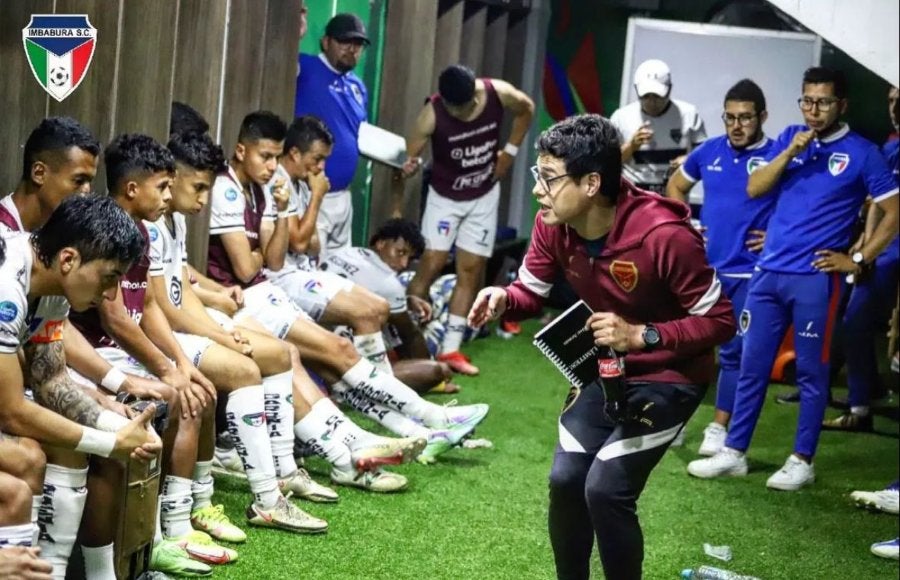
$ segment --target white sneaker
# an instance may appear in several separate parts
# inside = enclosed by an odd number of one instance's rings
[[[900,487],[896,482],[883,490],[871,492],[867,491],[855,491],[851,493],[851,498],[859,507],[865,507],[886,512],[895,515],[900,514]]]
[[[786,491],[794,491],[798,490],[802,487],[815,481],[815,474],[813,465],[804,461],[792,454],[791,454],[782,468],[771,476],[767,481],[766,486],[771,489]]]
[[[687,467],[688,474],[698,478],[707,479],[724,476],[742,477],[747,475],[748,468],[745,454],[736,450],[724,446],[719,452],[709,458],[696,460],[689,463]]]
[[[698,451],[698,455],[710,457],[716,454],[724,447],[727,436],[727,429],[717,423],[711,422],[704,430],[704,438]]]
[[[669,446],[670,448],[677,447],[682,447],[684,446],[686,426],[683,426],[676,435],[672,441]]]

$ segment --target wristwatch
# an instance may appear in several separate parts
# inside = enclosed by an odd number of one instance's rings
[[[642,339],[645,344],[644,350],[649,352],[655,350],[661,342],[661,336],[657,328],[652,324],[647,324],[642,332]]]
[[[851,254],[851,259],[853,263],[861,267],[865,266],[865,261],[862,252],[858,251]]]

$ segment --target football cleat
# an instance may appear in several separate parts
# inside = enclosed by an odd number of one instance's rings
[[[189,556],[193,559],[206,564],[219,565],[226,564],[237,561],[238,557],[237,551],[216,544],[208,534],[198,530],[195,530],[183,536],[176,538],[169,538],[185,550]]]
[[[188,577],[206,577],[212,575],[212,568],[204,563],[192,559],[188,553],[174,541],[165,539],[153,545],[149,566],[151,570],[177,576]]]
[[[316,503],[336,503],[339,499],[338,494],[333,490],[314,481],[309,474],[304,468],[298,468],[298,470],[288,477],[279,479],[278,484],[283,494],[291,493],[295,496]]]
[[[367,438],[363,443],[354,444],[351,449],[351,455],[354,466],[360,471],[373,471],[384,465],[397,465],[410,462],[416,459],[426,447],[427,442],[424,437],[391,438],[387,437],[377,437],[371,439],[371,444]]]
[[[334,484],[357,488],[378,493],[391,493],[400,491],[406,488],[408,482],[406,478],[399,474],[378,470],[368,472],[354,471],[356,470],[346,471],[332,469],[331,474],[331,479]]]
[[[871,549],[871,553],[879,557],[890,559],[900,559],[900,538],[896,538],[893,540],[872,544]]]
[[[470,376],[475,376],[479,374],[479,369],[471,363],[471,359],[459,351],[455,351],[448,353],[440,354],[436,356],[436,360],[443,362],[449,365],[454,372]]]
[[[900,482],[894,482],[883,490],[877,491],[855,491],[851,493],[851,498],[858,506],[881,511],[895,515],[900,514]]]
[[[241,479],[246,479],[243,465],[235,448],[228,449],[216,447],[214,453],[212,468],[213,472],[220,475],[224,475]]]
[[[191,523],[194,528],[203,532],[218,540],[234,543],[241,543],[246,541],[247,537],[244,531],[233,524],[230,519],[224,512],[223,504],[206,506],[195,510],[191,513]]]
[[[312,534],[327,532],[328,526],[326,522],[307,513],[289,501],[290,493],[286,496],[281,496],[275,506],[269,509],[263,509],[252,503],[247,509],[246,516],[251,525],[281,529],[297,533]]]

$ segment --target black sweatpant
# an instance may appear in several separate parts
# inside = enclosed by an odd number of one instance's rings
[[[573,387],[559,421],[560,438],[550,475],[549,531],[556,563],[557,577],[561,580],[588,580],[593,539],[596,534],[602,564],[607,580],[640,580],[643,555],[643,537],[636,510],[636,503],[652,470],[660,460],[671,442],[694,412],[705,394],[706,386],[659,383],[630,383],[627,392],[630,411],[638,411],[643,420],[617,424],[610,421],[603,412],[604,400],[602,389],[593,382],[579,392]]]

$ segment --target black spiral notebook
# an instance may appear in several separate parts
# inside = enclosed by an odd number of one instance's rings
[[[580,388],[596,380],[599,375],[597,360],[599,349],[594,343],[592,332],[584,326],[593,312],[584,301],[579,301],[558,316],[534,336],[533,343],[556,367],[571,383]]]

